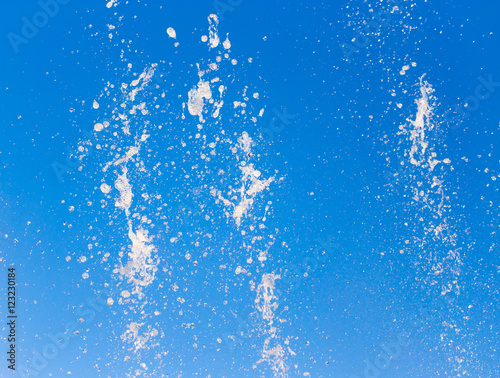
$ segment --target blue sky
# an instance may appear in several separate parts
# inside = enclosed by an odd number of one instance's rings
[[[11,265],[18,271],[17,373],[8,370],[5,359],[0,364],[1,376],[88,376],[335,377],[493,377],[499,375],[498,333],[499,305],[498,210],[500,93],[498,3],[407,1],[274,2],[226,0],[201,2],[111,1],[71,1],[47,8],[34,1],[4,4],[0,46],[2,135],[0,142],[0,250],[3,275]],[[214,102],[202,98],[202,119],[192,112],[193,91],[208,81]],[[137,273],[120,273],[118,269],[133,260],[133,247],[143,253],[149,245],[153,248]],[[210,37],[208,15],[219,12],[219,45],[211,48],[202,36]],[[46,356],[60,333],[67,342],[52,360]],[[24,21],[44,23],[32,37],[22,33]],[[284,351],[282,357],[261,361],[266,346]],[[251,205],[238,224],[235,210],[251,198]],[[132,202],[127,204],[121,177],[132,187]],[[142,286],[131,282],[153,275],[152,281]],[[253,140],[249,151],[244,148],[244,132]],[[12,45],[12,32],[27,42]],[[2,295],[1,316],[5,322],[6,297]],[[137,336],[130,332],[132,324],[141,324]],[[2,343],[5,347],[6,323],[2,323]],[[175,29],[176,39],[168,36],[168,27]],[[275,286],[263,285],[273,275]],[[418,101],[429,107],[419,112]],[[218,116],[213,112],[223,98]],[[222,47],[227,37],[232,47]]]

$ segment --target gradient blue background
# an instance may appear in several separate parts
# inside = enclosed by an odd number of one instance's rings
[[[460,325],[460,347],[476,354],[476,360],[463,362],[471,377],[500,377],[499,330],[499,181],[490,178],[499,174],[500,87],[454,131],[443,119],[444,112],[474,93],[480,75],[500,81],[499,2],[433,1],[400,2],[405,17],[396,14],[392,23],[381,30],[381,36],[346,62],[339,44],[349,42],[355,32],[349,21],[369,19],[368,4],[360,1],[311,2],[289,1],[244,1],[225,15],[219,26],[221,36],[229,32],[234,57],[253,57],[257,63],[237,76],[241,83],[251,83],[265,95],[266,114],[260,122],[268,124],[272,109],[285,107],[297,117],[262,150],[261,162],[269,173],[276,169],[287,176],[276,195],[269,227],[282,229],[276,245],[287,244],[271,254],[268,269],[278,271],[296,266],[317,244],[316,238],[336,237],[344,251],[325,262],[286,297],[288,322],[279,327],[282,334],[297,337],[292,346],[298,355],[290,359],[292,377],[309,371],[312,377],[362,377],[366,358],[372,361],[381,351],[380,345],[397,340],[399,332],[409,332],[412,343],[379,374],[385,377],[455,377],[448,348],[439,342],[443,320],[452,319]],[[74,150],[83,131],[91,131],[95,119],[90,114],[91,103],[107,81],[119,81],[125,67],[119,63],[120,50],[106,39],[107,23],[116,24],[116,13],[124,16],[118,38],[131,39],[136,54],[126,54],[138,66],[165,60],[179,67],[197,63],[209,53],[198,37],[207,31],[207,16],[215,11],[211,1],[130,2],[108,10],[104,1],[72,1],[65,5],[33,39],[15,54],[6,36],[11,31],[19,33],[22,17],[29,17],[40,9],[35,1],[2,3],[0,30],[1,113],[0,166],[0,247],[4,278],[8,266],[15,265],[18,273],[18,366],[26,362],[49,341],[47,334],[63,331],[66,323],[78,320],[77,307],[100,291],[111,273],[100,266],[65,262],[65,256],[86,249],[89,223],[105,228],[106,210],[99,210],[97,194],[92,209],[83,206],[92,194],[92,163],[81,173],[74,171],[60,183],[51,165],[64,162],[69,150]],[[462,249],[461,298],[458,305],[417,332],[408,322],[431,294],[411,253],[399,254],[405,240],[420,233],[420,229],[402,225],[418,218],[419,210],[411,204],[404,183],[388,183],[383,173],[391,170],[380,153],[398,158],[396,128],[408,117],[414,117],[418,78],[425,72],[439,102],[434,119],[447,133],[436,149],[451,160],[454,170],[444,174],[451,205],[449,221]],[[209,303],[188,309],[184,321],[176,315],[182,306],[169,305],[162,315],[170,328],[159,349],[170,354],[156,359],[154,349],[145,353],[143,359],[167,376],[257,377],[273,375],[264,363],[254,370],[262,340],[251,335],[232,350],[214,339],[236,332],[239,324],[232,312],[244,318],[252,311],[252,295],[244,285],[228,296],[231,308],[221,306],[221,281],[240,286],[236,277],[219,277],[219,265],[233,258],[222,253],[204,262],[196,274],[183,271],[188,299]],[[92,321],[81,324],[81,331],[38,376],[104,376],[119,377],[131,368],[123,360],[125,353],[118,326],[125,317],[105,306]],[[389,106],[390,92],[403,80],[396,72],[409,62],[418,62],[405,76],[407,102],[400,112]],[[217,228],[217,238],[207,242],[207,248],[218,250],[225,245],[241,254],[237,232]],[[173,74],[167,81],[189,87],[196,82],[192,71]],[[104,234],[100,242],[105,248],[126,243],[125,234]],[[172,25],[182,45],[174,50],[164,30]],[[180,322],[197,323],[198,347],[193,349],[193,332],[182,328]],[[175,303],[176,294],[164,299],[162,288],[155,286],[157,301]],[[4,289],[1,298],[2,339],[6,334]],[[0,365],[1,376],[11,376],[3,356]],[[91,280],[82,280],[81,273],[91,266]],[[195,291],[206,280],[211,284],[204,293]],[[88,99],[73,114],[76,99]],[[386,133],[391,143],[380,141]],[[70,204],[78,209],[68,214]]]

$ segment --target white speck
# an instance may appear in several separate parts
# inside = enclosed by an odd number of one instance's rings
[[[204,107],[205,103],[204,99],[209,100],[212,98],[212,93],[210,87],[210,83],[207,81],[200,80],[198,83],[196,88],[191,89],[188,94],[188,110],[191,115],[198,115],[200,122],[204,122],[202,114]]]
[[[176,39],[176,34],[175,30],[171,27],[170,26],[167,30],[167,34],[168,34],[170,38],[172,38]]]
[[[220,42],[217,29],[218,23],[219,23],[218,16],[214,14],[210,14],[208,18],[209,24],[209,39],[210,48],[214,48],[218,46]]]
[[[254,143],[250,136],[249,135],[246,131],[242,131],[242,136],[238,138],[239,145],[242,150],[247,154],[251,153],[251,148]],[[257,172],[259,171],[254,171]],[[259,174],[260,176],[260,171]]]
[[[110,192],[111,191],[111,187],[105,183],[103,183],[102,185],[101,183],[100,190],[105,194],[106,194]]]
[[[115,183],[115,187],[120,193],[120,198],[115,202],[115,206],[120,208],[124,210],[127,216],[129,215],[129,209],[131,205],[133,196],[132,191],[131,185],[130,185],[126,176],[127,172],[127,168],[123,168],[123,174],[119,176]]]
[[[99,107],[99,106],[98,102],[94,100],[93,103],[93,107],[94,109],[98,109]]]
[[[94,126],[94,130],[99,132],[100,131],[104,130],[103,129],[103,124],[100,123],[96,123]]]
[[[230,41],[229,40],[227,36],[226,39],[223,43],[224,50],[225,49],[230,49],[231,45]]]

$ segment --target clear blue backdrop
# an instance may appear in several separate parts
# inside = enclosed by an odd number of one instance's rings
[[[234,88],[250,84],[260,95],[266,114],[250,132],[260,142],[258,163],[266,177],[277,172],[286,179],[264,197],[274,202],[267,228],[277,237],[264,270],[253,273],[293,271],[318,245],[317,239],[333,237],[342,246],[307,277],[290,283],[277,283],[283,300],[277,313],[287,322],[279,325],[279,335],[294,337],[289,346],[298,354],[289,358],[290,376],[363,377],[367,359],[372,362],[383,351],[381,345],[394,342],[403,331],[411,342],[379,374],[386,377],[456,377],[458,365],[472,377],[500,377],[499,325],[499,158],[500,86],[462,123],[446,121],[445,112],[474,93],[480,76],[500,81],[499,2],[441,1],[402,1],[391,22],[347,63],[340,46],[351,41],[360,22],[371,19],[369,8],[382,9],[377,2],[346,1],[324,2],[277,1],[242,1],[223,17],[218,28],[222,37],[229,33],[232,55],[242,62],[252,56],[255,64],[221,68],[221,75],[235,75]],[[166,146],[196,131],[196,120],[190,116],[184,121],[175,118],[190,88],[198,82],[195,64],[213,58],[199,38],[208,31],[207,16],[215,11],[213,2],[118,1],[118,7],[106,8],[105,1],[72,2],[60,6],[59,12],[16,54],[7,37],[8,32],[20,33],[23,17],[30,17],[41,8],[35,1],[3,3],[0,27],[1,114],[0,165],[0,249],[4,276],[8,266],[15,265],[18,272],[18,365],[30,366],[34,351],[40,354],[51,333],[63,332],[67,323],[79,321],[78,305],[96,298],[105,283],[117,284],[110,274],[120,248],[128,245],[124,217],[110,205],[101,209],[99,153],[86,158],[82,172],[74,169],[60,181],[52,168],[55,161],[62,164],[97,120],[110,116],[90,108],[107,83],[129,82],[118,39],[131,40],[131,49],[124,54],[138,72],[151,63],[159,63],[169,73],[157,85],[171,90],[163,104],[167,112],[151,115],[150,122],[166,126],[151,133],[149,163],[170,161]],[[147,314],[161,308],[162,314],[151,320],[166,333],[157,346],[136,357],[148,365],[148,374],[179,376],[246,377],[273,376],[265,362],[254,368],[264,339],[247,321],[253,311],[254,293],[248,291],[248,280],[218,268],[222,263],[232,266],[248,256],[242,245],[249,241],[221,216],[210,222],[178,214],[176,202],[191,196],[197,180],[184,185],[177,173],[165,172],[164,179],[137,176],[133,182],[157,189],[172,207],[165,210],[169,229],[158,223],[156,243],[164,266],[173,267],[174,278],[162,270],[148,293]],[[411,188],[417,186],[417,178],[387,181],[387,172],[394,172],[405,148],[399,145],[398,126],[416,115],[417,83],[422,75],[433,85],[437,99],[434,120],[444,135],[430,140],[440,157],[451,159],[453,168],[440,171],[449,197],[448,223],[462,254],[461,293],[450,306],[418,328],[410,322],[428,302],[439,296],[440,290],[425,283],[428,266],[417,256],[445,247],[428,240],[423,248],[414,241],[425,236],[422,225],[435,220],[411,201]],[[124,362],[127,344],[119,338],[128,319],[140,317],[116,304],[94,308],[95,318],[78,323],[80,332],[37,376],[100,376],[121,377],[133,371],[135,361]],[[270,143],[258,139],[260,127],[266,127],[276,107],[296,116]],[[182,257],[198,238],[195,231],[215,234],[211,240],[200,238],[202,249],[211,252],[196,268]],[[85,264],[76,262],[94,236],[98,251],[111,253],[110,262],[102,263],[100,255]],[[224,112],[222,124],[207,124],[208,132],[240,132],[246,128]],[[246,330],[239,345],[215,340]],[[176,49],[164,30],[174,27],[180,46]],[[444,332],[450,332],[458,346],[439,341]],[[117,35],[110,42],[106,24],[118,25]],[[418,63],[403,78],[398,70],[412,62]],[[185,238],[173,246],[168,240],[181,230]],[[182,283],[180,293],[168,289],[173,282]],[[462,363],[447,361],[449,357],[468,356]],[[1,376],[11,376],[2,357]],[[5,323],[5,300],[2,293],[1,321]],[[214,215],[222,210],[213,204],[206,204]],[[458,331],[448,329],[442,322],[456,323]],[[229,89],[227,103],[239,97]],[[179,296],[186,298],[186,306],[176,301]],[[154,207],[144,211],[154,219]],[[91,278],[81,279],[87,268]],[[195,159],[185,162],[186,170]]]

